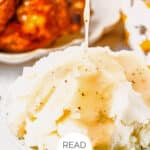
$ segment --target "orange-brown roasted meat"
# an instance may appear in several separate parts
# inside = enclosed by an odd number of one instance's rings
[[[11,18],[14,14],[15,13],[15,9],[17,2],[16,0],[0,0],[0,31],[1,33],[4,29],[6,25]]]
[[[8,16],[3,18],[4,24],[2,21],[3,26],[0,26],[1,27],[6,27],[4,31],[0,33],[0,49],[4,51],[11,52],[21,52],[33,50],[37,48],[39,48],[46,47],[50,45],[59,37],[67,33],[70,33],[79,31],[83,22],[83,17],[82,19],[85,0],[22,0],[16,8],[16,4],[14,4],[13,0],[4,0],[6,1],[10,1],[13,3],[8,5],[13,7],[9,8],[8,6],[8,9],[12,11],[11,12]],[[1,12],[1,6],[0,8],[0,14]],[[11,20],[9,19],[13,16]],[[15,8],[15,12],[14,14],[14,10]],[[10,20],[9,22],[7,21]]]

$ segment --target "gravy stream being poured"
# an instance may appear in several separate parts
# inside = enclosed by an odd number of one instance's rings
[[[89,30],[90,16],[90,0],[86,0],[84,12],[84,19],[85,33],[85,39],[83,43],[82,42],[82,46],[86,47],[87,48],[88,48],[89,42],[89,36],[88,38],[89,34]]]

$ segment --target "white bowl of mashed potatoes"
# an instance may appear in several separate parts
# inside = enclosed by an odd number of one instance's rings
[[[55,150],[57,149],[59,139],[69,133],[74,132],[83,134],[90,139],[94,150],[121,149],[126,148],[127,150],[136,149],[139,147],[149,150],[150,134],[149,124],[150,114],[150,92],[150,70],[146,64],[145,60],[134,52],[125,51],[117,52],[113,52],[107,47],[103,48],[99,47],[93,48],[77,47],[71,47],[63,51],[53,53],[37,62],[33,67],[24,68],[23,74],[18,78],[10,88],[6,97],[7,103],[1,108],[6,112],[4,118],[7,120],[8,126],[12,134],[19,140],[25,144],[27,148],[31,149],[46,150],[44,149]]]

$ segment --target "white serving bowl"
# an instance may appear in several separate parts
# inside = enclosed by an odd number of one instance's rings
[[[120,11],[121,1],[117,0],[114,5],[114,0],[91,0],[92,9],[94,13],[93,14],[91,18],[91,22],[89,34],[89,43],[91,44],[95,42],[105,33],[111,30],[113,25],[119,21],[120,17]],[[62,46],[60,46],[56,48],[38,49],[34,50],[34,51],[17,54],[8,53],[0,52],[0,62],[11,64],[16,64],[21,63],[34,59],[47,55],[48,55],[48,53],[52,51],[61,50],[68,47],[72,45],[78,45],[82,43],[84,39],[76,39],[74,40],[73,40],[69,43]],[[82,28],[82,30],[81,33],[83,30]]]

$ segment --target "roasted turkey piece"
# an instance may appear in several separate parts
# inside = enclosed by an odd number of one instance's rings
[[[11,18],[14,14],[15,13],[15,9],[17,2],[16,0],[0,0],[0,33],[4,30],[6,25]]]
[[[18,1],[14,0],[0,0],[0,47],[1,51],[10,52],[15,52],[15,53],[28,51],[33,50],[38,48],[42,48],[46,47],[50,45],[59,37],[67,33],[71,33],[79,31],[83,22],[83,12],[84,8],[85,0],[22,0]]]

